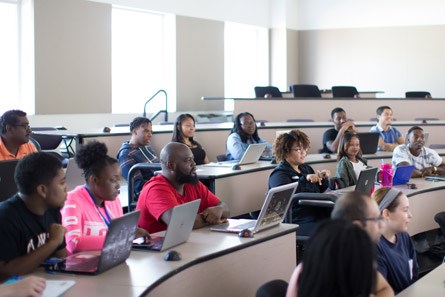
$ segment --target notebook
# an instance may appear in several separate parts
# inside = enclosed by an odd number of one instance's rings
[[[148,250],[163,251],[174,246],[184,243],[188,240],[192,231],[196,216],[200,205],[201,199],[198,199],[193,201],[176,206],[172,210],[171,218],[164,237],[160,236],[151,235],[151,238],[147,242],[142,238],[134,240],[132,245],[134,249],[143,250]]]
[[[377,168],[372,168],[366,169],[361,171],[354,190],[355,191],[361,192],[370,195],[375,182],[377,172],[378,168],[376,167]],[[334,195],[340,196],[348,192],[350,192],[350,190],[338,190],[333,192]]]
[[[262,143],[258,144],[250,144],[244,153],[241,159],[242,160],[235,160],[227,161],[212,163],[205,164],[202,166],[209,167],[231,167],[234,165],[242,165],[254,163],[258,162],[267,145],[266,143]]]
[[[360,142],[360,147],[363,154],[374,154],[377,152],[379,136],[380,135],[379,133],[369,132],[358,132],[357,134],[359,138]]]
[[[244,229],[249,229],[254,233],[279,225],[283,220],[289,208],[294,193],[299,182],[288,184],[269,189],[259,215],[258,220],[249,220],[245,222],[247,220],[236,220],[230,219],[228,223],[217,225],[210,228],[210,230],[220,232],[238,233]]]
[[[408,165],[406,166],[400,166],[396,167],[395,171],[393,175],[393,185],[400,185],[407,184],[409,181],[411,177],[412,173],[415,168],[413,165]]]
[[[0,201],[3,201],[14,195],[17,191],[17,187],[14,179],[15,169],[18,162],[18,160],[3,160],[5,161],[0,161]]]
[[[103,272],[124,262],[129,257],[138,221],[140,215],[140,211],[134,211],[112,220],[108,227],[108,231],[105,239],[103,249],[98,251],[89,251],[77,253],[69,256],[63,262],[48,268],[50,270],[65,272],[85,274],[98,274]]]

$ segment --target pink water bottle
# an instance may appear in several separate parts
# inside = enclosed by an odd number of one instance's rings
[[[381,164],[380,168],[379,179],[381,186],[387,187],[391,187],[393,182],[393,173],[392,164]]]

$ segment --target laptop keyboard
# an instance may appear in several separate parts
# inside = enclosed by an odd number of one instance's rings
[[[236,225],[234,228],[242,230],[240,229],[247,229],[254,228],[256,223],[256,221],[249,221],[251,222],[247,222],[239,225]]]

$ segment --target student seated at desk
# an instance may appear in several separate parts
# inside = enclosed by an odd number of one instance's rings
[[[336,177],[335,181],[336,185],[336,188],[343,188],[355,185],[359,176],[361,171],[367,168],[367,160],[362,157],[359,138],[355,132],[346,132],[343,136],[340,146],[337,158]]]
[[[378,145],[379,150],[386,151],[393,151],[396,146],[404,143],[405,140],[401,132],[394,127],[390,126],[393,120],[393,114],[392,109],[388,106],[379,106],[376,111],[378,123],[370,129],[370,132],[375,132],[380,134]]]
[[[68,198],[62,211],[63,225],[69,230],[66,234],[67,249],[70,254],[83,251],[92,250],[100,250],[103,246],[108,227],[112,219],[123,215],[123,210],[118,196],[120,192],[120,168],[117,160],[107,155],[107,148],[105,144],[96,141],[92,141],[80,147],[75,157],[75,161],[82,170],[86,181],[85,185],[79,185],[72,191],[68,193]],[[149,236],[147,231],[142,229],[138,228],[136,232],[136,237]]]
[[[170,220],[173,207],[185,203],[201,198],[201,201],[195,221],[194,228],[199,228],[211,224],[217,224],[225,222],[229,215],[229,210],[225,203],[221,201],[205,186],[199,181],[196,172],[196,165],[193,158],[193,155],[189,147],[182,143],[170,142],[162,150],[160,155],[162,168],[162,174],[158,174],[147,182],[144,186],[138,200],[136,209],[141,210],[141,215],[139,221],[139,227],[146,229],[151,233],[157,232],[165,230]]]
[[[297,266],[290,280],[286,296],[289,297],[322,297],[326,296],[335,297],[353,297],[364,296],[369,297],[374,296],[374,292],[376,291],[377,273],[375,265],[375,255],[374,246],[368,234],[359,226],[343,220],[329,220],[320,224],[312,237],[304,254],[302,263]]]
[[[299,130],[293,130],[289,132],[281,134],[275,139],[273,149],[276,160],[280,162],[270,175],[269,180],[269,188],[271,188],[299,181],[296,193],[302,192],[321,193],[325,191],[328,187],[328,179],[330,175],[330,170],[324,170],[315,172],[312,167],[304,163],[310,144],[308,136],[303,132]],[[325,208],[302,206],[295,205],[292,210],[293,213],[294,223],[300,224],[299,233],[310,233],[313,228],[315,223],[319,220],[330,217],[330,212],[329,208]]]
[[[64,205],[67,188],[65,176],[61,162],[53,155],[39,152],[27,155],[18,162],[15,173],[15,180],[19,193],[0,204],[0,280],[6,276],[31,274],[48,257],[65,257],[66,253],[64,237],[66,229],[62,226],[59,209]]]
[[[258,134],[258,130],[253,115],[247,112],[244,112],[237,115],[234,121],[234,125],[228,138],[226,147],[227,147],[226,155],[228,160],[240,160],[250,144],[261,143],[266,143],[266,141],[260,138]],[[272,147],[269,143],[263,153],[264,157],[272,157],[271,152]]]
[[[414,165],[415,169],[412,174],[412,177],[421,177],[439,174],[440,175],[445,175],[445,165],[442,158],[438,154],[436,151],[424,146],[425,140],[423,129],[417,126],[409,128],[407,135],[407,143],[397,146],[394,150],[392,158],[392,163],[394,167],[408,165]]]
[[[385,224],[382,230],[382,235],[377,247],[377,260],[379,272],[384,276],[395,292],[396,294],[403,290],[418,279],[418,270],[419,268],[416,257],[416,252],[410,237],[407,231],[409,222],[412,216],[409,210],[409,201],[405,194],[394,188],[384,187],[377,190],[373,193],[372,198],[379,204],[379,208],[385,221]]]
[[[1,131],[0,142],[0,160],[5,160],[20,159],[29,154],[37,151],[36,147],[31,143],[29,142],[31,133],[31,128],[25,112],[18,110],[8,110],[0,117],[0,127]]]
[[[130,124],[131,137],[129,141],[123,143],[117,154],[122,173],[122,175],[127,182],[128,174],[133,165],[141,163],[159,163],[159,161],[154,150],[150,145],[150,141],[153,134],[151,121],[144,117],[136,117]],[[147,171],[137,171],[134,176],[134,191],[137,196],[142,188],[143,184],[153,176],[153,172]]]
[[[209,163],[209,160],[204,149],[202,147],[194,138],[195,128],[195,120],[193,116],[189,114],[181,114],[176,120],[174,125],[174,129],[172,137],[172,142],[177,142],[182,143],[188,146],[191,150],[193,154],[196,165],[200,165],[204,164]]]
[[[335,126],[332,128],[324,132],[323,137],[322,144],[323,142],[323,147],[320,153],[336,153],[344,133],[347,131],[352,131],[357,132],[357,129],[352,121],[348,120],[346,114],[345,109],[338,107],[331,110],[331,119]]]

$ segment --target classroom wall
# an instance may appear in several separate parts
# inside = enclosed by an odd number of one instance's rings
[[[203,101],[200,97],[208,95],[218,97],[224,97],[224,22],[181,16],[177,16],[176,19],[176,76],[177,111],[197,110],[195,111],[212,110],[224,110],[224,101]]]
[[[88,1],[70,0],[34,0],[35,50],[35,114],[101,113],[111,113],[111,5]]]

